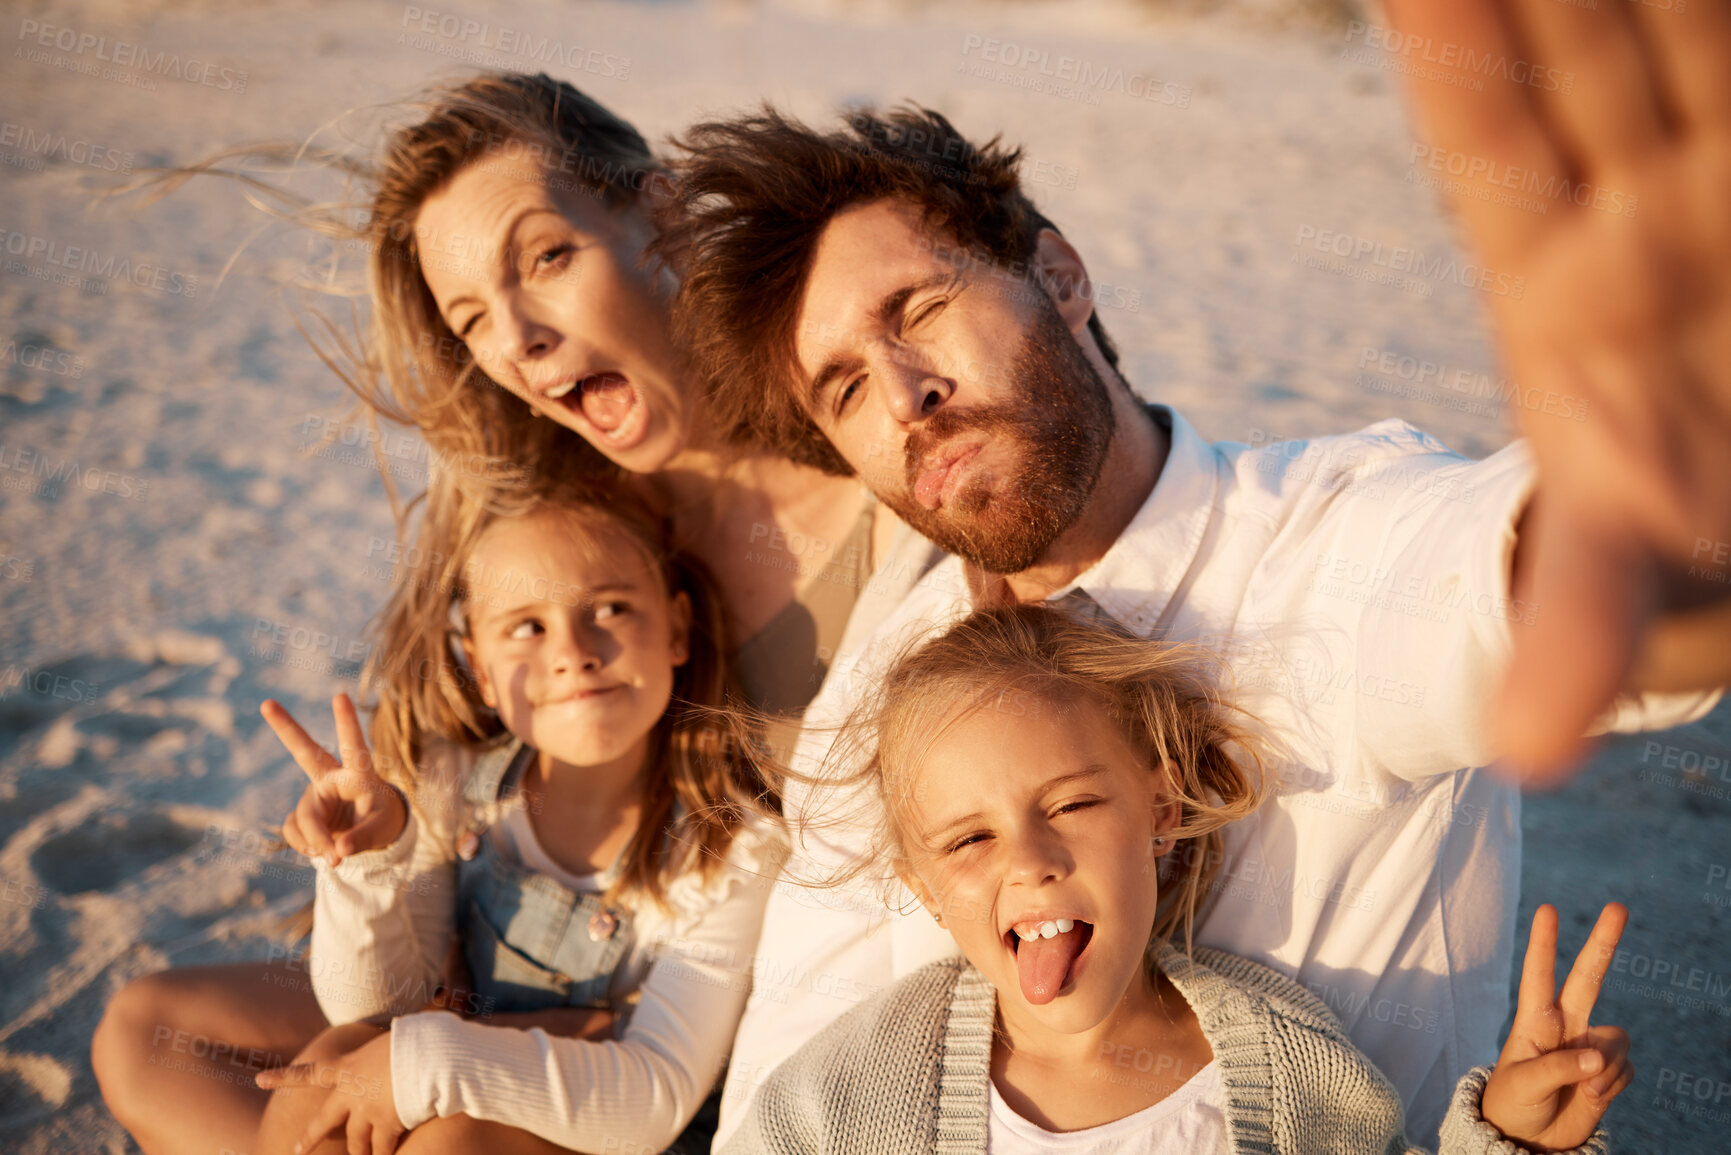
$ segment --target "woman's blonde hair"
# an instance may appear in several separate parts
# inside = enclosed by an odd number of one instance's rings
[[[1081,701],[1098,705],[1153,774],[1170,764],[1166,790],[1180,805],[1180,823],[1165,832],[1178,846],[1163,862],[1153,939],[1164,939],[1182,927],[1187,941],[1221,859],[1221,827],[1256,810],[1265,789],[1264,753],[1249,719],[1227,705],[1221,692],[1218,660],[1201,647],[1145,641],[1104,622],[1045,604],[977,611],[940,636],[903,655],[888,672],[875,696],[860,708],[844,727],[840,758],[872,749],[864,773],[875,784],[881,809],[877,854],[899,871],[908,869],[907,843],[897,818],[912,790],[911,774],[946,728],[975,711],[997,708],[1037,715],[1045,705],[1059,712]]]
[[[377,772],[412,796],[424,797],[418,773],[434,740],[477,747],[505,739],[505,726],[484,701],[460,648],[471,607],[502,577],[472,565],[476,545],[492,524],[550,512],[562,517],[561,531],[592,540],[599,529],[613,530],[626,538],[660,580],[667,598],[684,592],[693,607],[688,660],[675,670],[672,702],[653,732],[649,757],[657,772],[646,777],[639,827],[622,855],[623,869],[613,895],[640,894],[664,903],[673,878],[695,869],[707,879],[725,858],[734,836],[750,817],[779,809],[751,734],[717,720],[734,701],[722,607],[702,562],[672,547],[668,525],[626,482],[601,483],[569,465],[535,475],[523,486],[500,488],[483,497],[441,474],[426,493],[417,533],[402,555],[391,598],[374,625],[376,638],[361,682],[377,699],[371,734]]]

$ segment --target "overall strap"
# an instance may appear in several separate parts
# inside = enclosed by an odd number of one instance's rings
[[[503,782],[523,752],[528,749],[520,739],[513,737],[508,741],[492,747],[477,758],[464,788],[464,799],[474,811],[484,811],[497,801]]]

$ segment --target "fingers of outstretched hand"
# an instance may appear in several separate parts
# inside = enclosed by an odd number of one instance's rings
[[[1628,909],[1620,903],[1610,903],[1604,907],[1587,942],[1575,959],[1557,1002],[1563,1013],[1564,1029],[1570,1039],[1587,1035],[1591,1012],[1615,955],[1616,949],[1628,920]]]
[[[1527,86],[1545,111],[1548,121],[1559,126],[1573,156],[1586,163],[1635,154],[1664,132],[1652,70],[1627,4],[1600,5],[1592,9],[1559,4],[1552,0],[1519,0],[1510,6],[1521,31],[1523,71],[1538,71],[1535,82]]]
[[[312,781],[316,782],[327,773],[339,767],[340,762],[313,740],[281,704],[273,700],[265,700],[260,707],[260,713],[287,750]]]
[[[337,694],[332,701],[340,751],[343,767],[361,774],[372,774],[372,762],[356,708],[347,694]]]
[[[1654,57],[1655,70],[1668,107],[1689,127],[1722,129],[1731,125],[1731,71],[1724,64],[1731,56],[1731,5],[1709,2],[1685,4],[1680,1],[1672,4],[1652,3],[1629,6]]]
[[[1407,86],[1433,147],[1508,169],[1550,173],[1560,171],[1565,161],[1540,117],[1531,86],[1500,81],[1473,85],[1449,81],[1449,69],[1413,71]],[[1409,52],[1419,45],[1426,52],[1451,52],[1475,60],[1522,61],[1526,59],[1504,5],[1494,0],[1452,0],[1444,5],[1431,0],[1386,0],[1384,7],[1393,28],[1386,47],[1392,52]],[[1534,229],[1488,198],[1460,197],[1454,201],[1489,264],[1507,265],[1511,251],[1529,243]]]
[[[1492,730],[1504,767],[1531,784],[1553,784],[1573,773],[1588,743],[1583,735],[1621,687],[1632,664],[1637,640],[1653,616],[1656,591],[1651,560],[1640,554],[1639,542],[1610,536],[1604,528],[1556,503],[1535,502],[1522,522],[1521,545],[1528,571],[1523,600],[1535,606],[1532,623],[1511,630],[1513,649],[1503,689],[1493,700]]]

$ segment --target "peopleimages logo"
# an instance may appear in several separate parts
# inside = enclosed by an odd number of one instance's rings
[[[1421,278],[1452,282],[1465,287],[1518,299],[1524,296],[1525,280],[1472,262],[1462,262],[1453,257],[1430,257],[1422,250],[1400,246],[1390,247],[1372,239],[1302,223],[1293,242],[1295,249],[1311,248],[1320,253],[1355,262],[1369,261],[1371,265],[1397,273],[1409,273]],[[1294,260],[1299,261],[1303,253],[1294,253]]]
[[[146,262],[134,262],[130,257],[111,254],[105,257],[92,248],[68,244],[52,238],[0,228],[0,253],[27,262],[42,261],[47,268],[69,270],[75,274],[90,275],[105,281],[127,281],[139,287],[189,298],[196,297],[198,277]],[[23,272],[28,270],[8,267],[7,271]]]
[[[53,49],[73,57],[88,57],[93,61],[242,95],[246,90],[248,75],[246,71],[216,65],[166,50],[152,50],[149,46],[122,41],[64,26],[24,18],[21,22],[17,39],[26,43],[14,52],[15,57],[39,63],[52,63],[40,49]]]

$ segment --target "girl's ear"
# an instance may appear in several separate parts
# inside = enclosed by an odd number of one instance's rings
[[[691,601],[687,593],[681,589],[669,601],[669,615],[671,642],[671,664],[675,667],[683,666],[690,659],[690,638],[693,613]]]
[[[941,905],[920,877],[908,864],[905,859],[898,858],[894,868],[899,879],[905,884],[937,922],[942,927],[943,922]]]
[[[498,701],[485,668],[478,660],[474,647],[468,638],[463,638],[460,642],[465,660],[475,680],[478,691],[484,704],[491,709],[498,711]]]
[[[1152,808],[1152,854],[1157,857],[1162,856],[1174,849],[1176,841],[1171,832],[1182,822],[1182,804],[1174,787],[1177,775],[1175,763],[1168,759],[1163,761],[1157,795]]]

